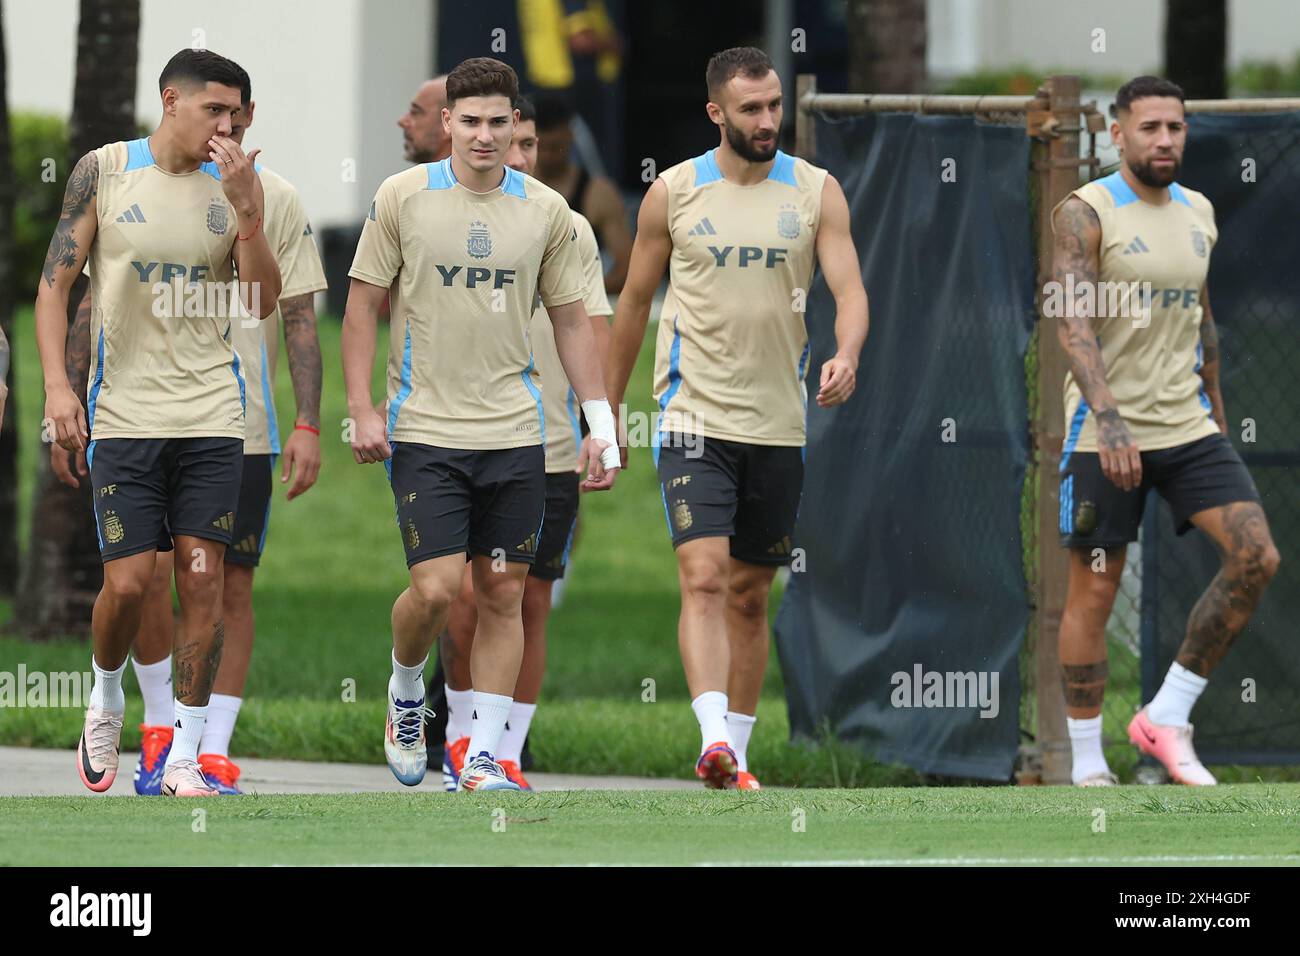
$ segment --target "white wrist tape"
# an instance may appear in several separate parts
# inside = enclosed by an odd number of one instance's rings
[[[621,468],[621,461],[618,447],[614,416],[607,399],[583,401],[581,408],[589,426],[591,438],[608,442],[609,446],[602,451],[601,459],[604,469]]]

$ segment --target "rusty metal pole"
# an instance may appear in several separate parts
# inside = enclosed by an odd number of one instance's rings
[[[1039,324],[1037,342],[1038,413],[1034,425],[1034,441],[1037,457],[1037,578],[1031,628],[1035,643],[1036,731],[1043,784],[1069,784],[1072,759],[1067,731],[1058,649],[1059,631],[1066,596],[1068,568],[1067,552],[1059,544],[1059,467],[1064,436],[1063,384],[1069,361],[1058,343],[1055,321],[1042,315],[1043,288],[1052,279],[1052,210],[1079,185],[1080,79],[1076,76],[1052,76],[1046,82],[1048,113],[1036,124],[1031,114],[1030,132],[1038,131],[1031,150],[1036,188],[1037,289]]]
[[[796,114],[795,151],[798,156],[811,163],[815,160],[816,150],[814,119],[806,100],[816,94],[816,74],[798,74],[796,82]]]

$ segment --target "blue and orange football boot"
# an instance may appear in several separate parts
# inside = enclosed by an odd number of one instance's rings
[[[517,784],[521,791],[531,791],[533,789],[523,774],[519,763],[509,760],[501,760],[497,762],[504,772],[508,779]]]
[[[136,767],[133,780],[135,792],[140,795],[161,795],[161,787],[165,764],[173,742],[174,728],[170,726],[153,726],[141,724],[140,728],[142,736],[140,757]]]
[[[239,787],[237,782],[240,775],[240,768],[231,761],[228,756],[216,754],[199,754],[198,761],[201,771],[211,786],[221,795],[240,795],[244,792]]]
[[[459,777],[465,761],[470,740],[469,736],[463,736],[454,741],[447,741],[444,746],[443,777],[444,789],[448,792],[457,792]]]
[[[734,751],[727,743],[719,741],[706,747],[696,764],[696,774],[709,788],[720,789],[734,788],[737,782],[738,772],[738,762]]]

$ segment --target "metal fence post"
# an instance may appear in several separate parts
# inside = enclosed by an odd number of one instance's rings
[[[816,156],[815,125],[810,106],[811,98],[816,95],[817,86],[815,74],[798,74],[796,81],[796,112],[795,151],[798,156],[809,162],[814,162]]]
[[[1035,643],[1036,737],[1044,784],[1062,784],[1070,781],[1070,749],[1067,732],[1058,651],[1059,630],[1067,589],[1068,559],[1059,542],[1059,466],[1064,435],[1063,383],[1068,361],[1057,340],[1055,321],[1042,316],[1043,289],[1052,276],[1052,211],[1079,183],[1080,78],[1073,76],[1052,76],[1046,80],[1047,111],[1029,113],[1026,131],[1033,137],[1031,152],[1036,202],[1037,289],[1039,320],[1037,342],[1038,408],[1033,427],[1033,443],[1037,464],[1036,487],[1037,577],[1029,627]]]

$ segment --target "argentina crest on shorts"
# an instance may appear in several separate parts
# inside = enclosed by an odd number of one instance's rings
[[[227,204],[220,200],[214,199],[210,202],[207,212],[207,228],[216,235],[224,235],[228,226]]]
[[[119,516],[112,510],[108,510],[104,513],[103,524],[104,539],[109,544],[118,544],[124,539],[124,526]]]
[[[786,204],[781,207],[778,217],[777,229],[780,236],[787,239],[793,239],[798,237],[800,228],[798,211],[794,205]]]
[[[477,220],[470,223],[467,244],[467,251],[470,256],[479,259],[485,258],[491,254],[492,246],[490,234],[486,224]]]

